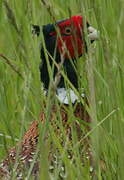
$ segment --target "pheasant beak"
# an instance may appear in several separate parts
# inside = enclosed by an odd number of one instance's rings
[[[92,42],[98,39],[99,38],[99,34],[97,30],[91,26],[89,26],[88,29],[88,37],[90,40]]]

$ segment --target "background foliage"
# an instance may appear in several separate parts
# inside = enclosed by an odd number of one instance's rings
[[[31,122],[35,119],[39,119],[40,110],[43,102],[42,98],[41,85],[39,75],[39,67],[40,59],[39,50],[40,38],[32,37],[31,30],[31,24],[43,25],[54,21],[53,16],[57,20],[64,19],[72,15],[80,14],[84,16],[90,23],[92,25],[98,29],[100,33],[99,41],[95,42],[92,47],[89,48],[88,60],[84,60],[84,56],[80,58],[81,71],[83,74],[82,85],[85,89],[89,98],[91,99],[91,111],[94,115],[93,131],[90,134],[93,141],[96,157],[96,159],[103,159],[105,163],[104,174],[104,179],[123,179],[124,175],[123,166],[124,168],[124,152],[123,154],[124,144],[123,140],[124,134],[124,72],[123,68],[124,64],[124,35],[123,31],[124,23],[124,0],[102,0],[104,1],[96,0],[88,1],[76,0],[53,0],[45,1],[39,0],[35,1],[27,0],[12,0],[10,1],[0,0],[0,160],[4,157],[8,149],[14,145],[15,145],[17,139],[20,139]],[[100,163],[98,163],[97,171],[98,179],[103,179],[100,174],[101,168]],[[74,167],[71,168],[68,173],[73,173],[72,180]],[[79,174],[79,179],[83,177]],[[79,171],[77,168],[75,171]]]

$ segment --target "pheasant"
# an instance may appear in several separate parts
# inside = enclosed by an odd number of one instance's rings
[[[77,64],[78,58],[87,52],[87,47],[85,37],[84,28],[85,24],[82,16],[73,16],[68,19],[58,21],[54,24],[48,24],[43,26],[33,25],[33,34],[39,36],[43,34],[45,47],[42,44],[40,51],[41,58],[40,71],[40,77],[43,84],[44,92],[46,99],[51,91],[50,97],[52,102],[50,109],[49,122],[54,129],[56,136],[62,136],[61,128],[59,126],[57,122],[57,115],[59,111],[61,118],[60,119],[65,130],[65,133],[70,141],[72,140],[72,123],[76,127],[77,135],[77,139],[80,141],[83,136],[89,129],[89,125],[87,125],[91,120],[85,108],[85,104],[88,104],[87,98],[83,92],[80,97],[75,92],[79,90],[78,73]],[[10,150],[6,158],[0,165],[0,177],[8,179],[12,177],[12,168],[17,160],[16,175],[17,179],[24,179],[25,175],[25,168],[29,168],[33,160],[32,174],[36,177],[38,176],[39,168],[39,164],[38,157],[33,161],[34,156],[35,156],[40,136],[38,135],[40,134],[38,126],[39,126],[39,121],[33,121],[29,129],[25,134],[21,142],[15,147]],[[86,22],[86,27],[87,31],[86,34],[91,42],[91,43],[98,38],[97,30],[90,26],[88,22]],[[44,107],[41,112],[40,116],[40,120],[43,126],[46,122],[46,118],[44,110],[47,106],[46,102],[44,102]],[[73,123],[68,122],[70,103],[73,108],[73,116],[75,117],[75,121]],[[53,156],[54,152],[51,151],[48,158],[51,166],[50,171],[52,171],[54,164]],[[90,158],[89,142],[87,138],[86,143],[87,148],[86,152]],[[83,133],[80,124],[86,122],[86,127]],[[46,140],[49,135],[49,131],[45,137]],[[64,146],[63,139],[60,143]],[[78,123],[77,119],[81,119]],[[18,146],[20,147],[17,153]],[[53,103],[56,101],[57,98],[57,103]],[[83,99],[84,105],[81,99]]]

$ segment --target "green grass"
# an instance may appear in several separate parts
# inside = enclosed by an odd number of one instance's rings
[[[20,140],[30,123],[35,119],[39,119],[40,110],[43,105],[43,99],[41,91],[41,87],[39,69],[40,58],[39,49],[39,45],[42,38],[33,38],[31,33],[30,26],[32,24],[36,24],[41,25],[53,22],[53,16],[57,20],[63,19],[69,17],[71,15],[81,14],[94,26],[99,30],[100,34],[99,41],[95,42],[89,49],[86,59],[82,56],[79,61],[79,72],[84,76],[81,80],[81,86],[85,88],[87,95],[91,101],[90,111],[93,120],[92,127],[92,131],[85,136],[91,136],[94,152],[94,156],[96,164],[96,174],[99,180],[103,179],[110,180],[114,179],[122,180],[124,176],[124,157],[123,153],[124,145],[123,139],[124,135],[124,72],[123,68],[124,64],[124,36],[123,32],[124,26],[124,4],[123,0],[104,0],[102,1],[98,0],[90,1],[72,0],[68,1],[60,0],[49,0],[46,8],[40,0],[34,1],[16,1],[12,0],[8,3],[8,7],[4,4],[5,0],[0,0],[0,54],[4,55],[7,59],[0,57],[0,133],[6,136],[0,136],[0,159],[2,160],[5,156],[7,149],[8,149],[16,144],[16,138]],[[66,165],[68,172],[68,180],[83,179],[90,179],[88,169],[90,165],[86,165],[83,169],[80,161],[78,148],[72,149],[76,156],[76,166],[68,161],[65,149],[61,147],[59,137],[56,137],[53,130],[49,127],[51,135],[48,141],[52,140],[56,147],[60,150],[62,158]],[[47,154],[46,149],[49,150],[49,145],[47,148],[41,141],[41,159],[44,163],[41,167],[41,179],[51,179],[53,178],[48,178],[47,163]],[[104,160],[106,166],[104,172],[101,170],[100,159]],[[46,123],[46,128],[41,130],[41,140],[48,129],[48,123]],[[48,99],[47,119],[49,120],[50,103],[50,99]],[[58,170],[57,168],[53,180],[58,178]],[[72,108],[70,108],[70,119],[73,120],[72,113]],[[73,143],[74,145],[76,141],[76,137],[74,134]],[[50,5],[50,10],[46,9]],[[28,173],[30,179],[30,170]],[[58,112],[58,120],[60,116]],[[6,137],[10,135],[10,139]]]

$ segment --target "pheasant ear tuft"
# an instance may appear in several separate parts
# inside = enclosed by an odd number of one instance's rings
[[[49,36],[51,32],[55,32],[55,25],[53,24],[46,24],[48,25],[44,25],[43,28],[43,33],[45,36]]]
[[[36,25],[31,25],[31,30],[33,35],[35,35],[39,36],[40,34],[40,26]]]

